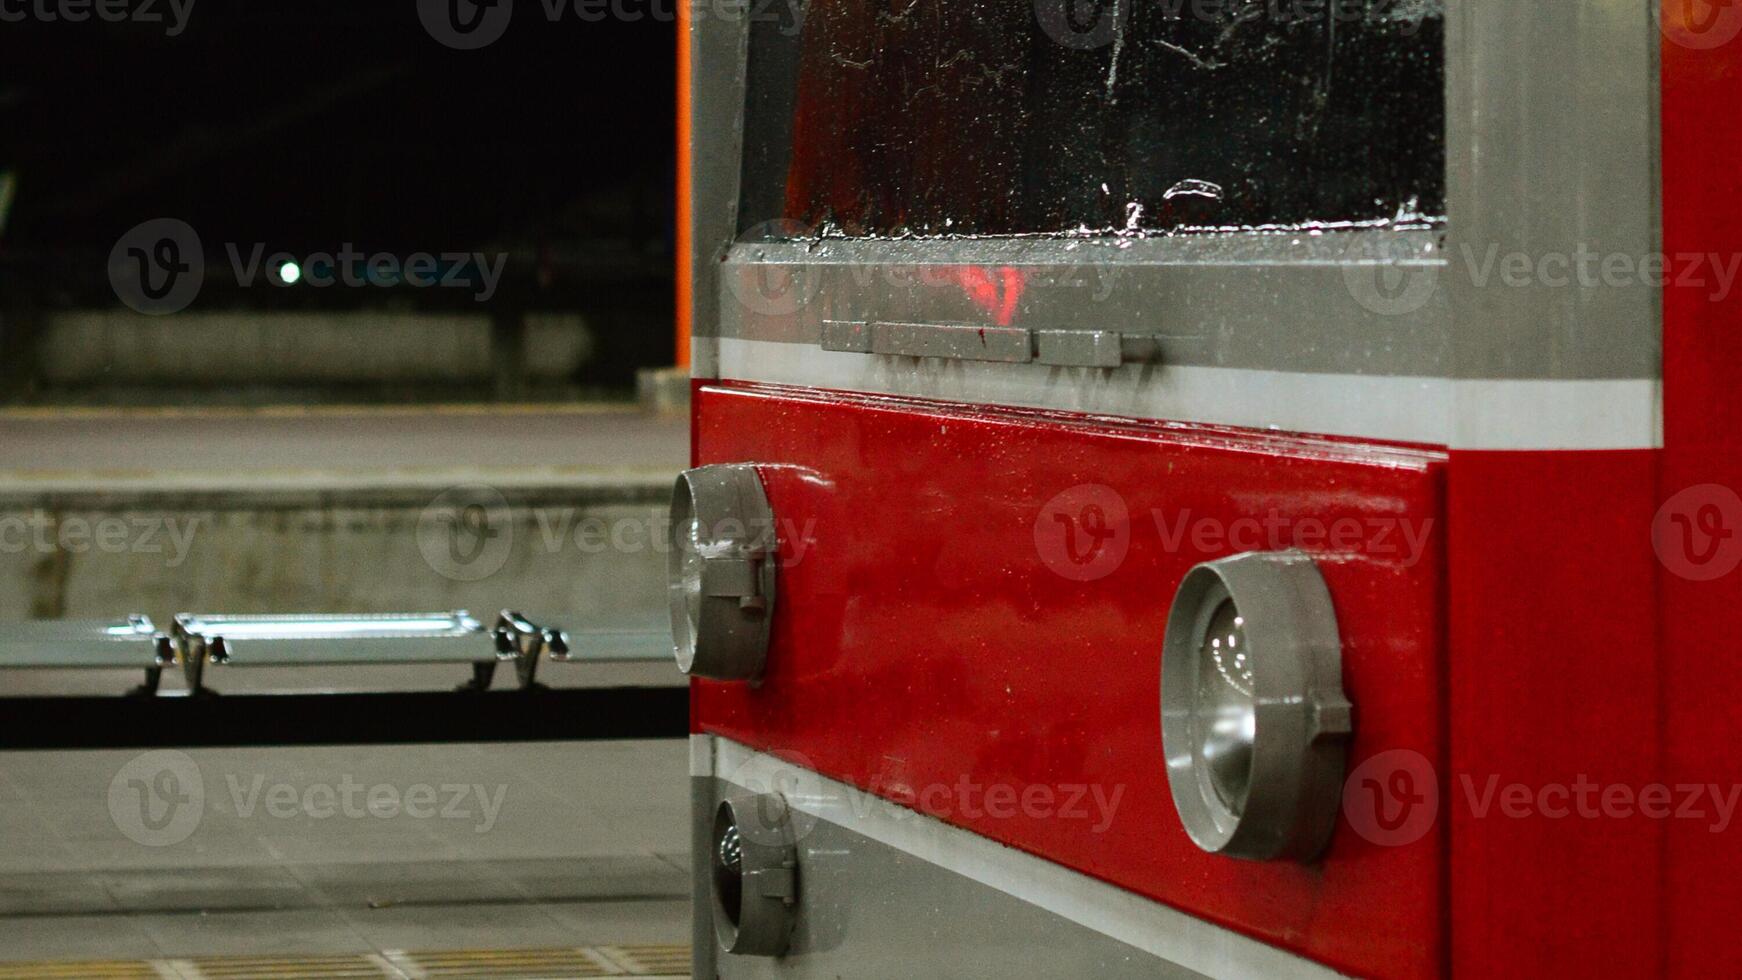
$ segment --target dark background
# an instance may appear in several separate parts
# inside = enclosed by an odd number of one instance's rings
[[[6,402],[46,398],[28,376],[29,324],[47,311],[116,307],[105,264],[118,237],[143,220],[168,216],[189,222],[205,243],[208,282],[189,311],[277,309],[478,309],[469,290],[236,288],[222,242],[263,243],[267,252],[334,251],[348,241],[364,252],[506,251],[509,265],[489,314],[506,320],[531,309],[585,314],[596,350],[574,381],[585,386],[627,390],[637,367],[672,363],[672,210],[675,27],[668,17],[586,22],[569,11],[552,23],[540,1],[520,0],[504,37],[479,51],[451,51],[424,31],[413,0],[197,0],[183,34],[166,37],[172,15],[166,0],[154,0],[165,22],[0,23],[0,170],[15,173],[16,196],[0,240],[0,328],[7,340]]]

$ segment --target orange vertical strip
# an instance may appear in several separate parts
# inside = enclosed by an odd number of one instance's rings
[[[677,75],[676,138],[677,142],[675,260],[675,365],[687,368],[690,364],[693,306],[693,244],[691,182],[692,152],[691,99],[692,77],[690,28],[691,14],[687,0],[677,2]]]

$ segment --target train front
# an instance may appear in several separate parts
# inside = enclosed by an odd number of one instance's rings
[[[1646,5],[1439,0],[1297,3],[812,2],[690,8],[684,40],[688,286],[679,311],[692,327],[693,462],[674,495],[671,603],[678,662],[692,677],[696,977],[1426,976],[1657,970],[1693,920],[1651,913],[1636,889],[1712,856],[1661,823],[1498,816],[1479,805],[1489,777],[1537,788],[1576,776],[1636,786],[1656,777],[1678,719],[1665,710],[1660,605],[1675,594],[1648,542],[1678,391],[1664,398],[1662,281],[1557,282],[1544,256],[1663,254],[1658,22]]]

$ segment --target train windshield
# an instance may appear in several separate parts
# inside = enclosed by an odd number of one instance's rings
[[[1443,0],[811,0],[782,19],[758,18],[752,29],[742,227],[774,221],[779,227],[849,237],[1142,234],[1218,230],[1436,226],[1445,211]]]

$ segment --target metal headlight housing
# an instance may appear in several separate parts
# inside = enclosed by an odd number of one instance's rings
[[[774,608],[776,535],[773,515],[755,466],[743,464],[705,466],[683,472],[676,481],[671,507],[671,536],[668,566],[669,602],[675,659],[683,673],[724,681],[755,681],[762,677]]]
[[[1163,738],[1168,777],[1176,808],[1189,837],[1206,851],[1247,859],[1312,859],[1327,846],[1339,808],[1352,712],[1341,685],[1341,642],[1329,592],[1313,560],[1299,552],[1248,553],[1195,566],[1176,591],[1164,642],[1161,688]]]
[[[722,950],[735,955],[780,956],[788,950],[796,915],[798,858],[788,806],[778,794],[734,796],[716,805],[708,862],[715,933]]]

